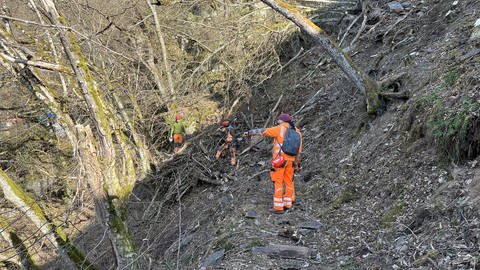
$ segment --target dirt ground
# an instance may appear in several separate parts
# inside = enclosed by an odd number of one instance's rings
[[[469,39],[475,20],[479,17],[480,1],[405,1],[407,9],[400,13],[389,11],[386,1],[376,1],[368,15],[367,26],[349,52],[355,62],[377,80],[401,73],[405,75],[392,91],[409,91],[409,100],[386,100],[385,109],[375,116],[367,115],[363,96],[347,80],[338,68],[323,53],[321,48],[313,48],[254,93],[249,102],[236,112],[234,122],[239,131],[247,130],[253,121],[254,127],[262,127],[280,95],[284,96],[277,111],[296,112],[317,92],[315,103],[306,107],[295,116],[304,136],[303,171],[294,177],[298,205],[283,215],[270,215],[273,188],[268,176],[271,141],[267,140],[241,155],[237,168],[229,167],[227,159],[214,161],[215,142],[220,141],[221,133],[213,126],[202,132],[184,152],[158,169],[158,175],[139,183],[132,198],[131,223],[138,246],[150,256],[152,269],[476,269],[480,263],[480,225],[478,207],[480,168],[476,154],[461,154],[456,163],[446,157],[428,126],[428,117],[435,108],[423,102],[430,97],[445,101],[446,106],[456,100],[468,96],[478,103],[479,42]],[[262,253],[263,248],[277,245],[308,248],[308,254],[287,252],[268,255]],[[159,189],[167,175],[176,181],[178,189]],[[201,167],[207,178],[184,171],[193,166]],[[478,121],[473,121],[470,130],[473,142],[478,136]],[[459,78],[450,84],[445,75],[455,69]],[[237,150],[242,153],[249,145],[249,140],[242,139]],[[189,181],[195,183],[185,190],[181,181]],[[358,24],[349,36],[353,37],[358,29]]]

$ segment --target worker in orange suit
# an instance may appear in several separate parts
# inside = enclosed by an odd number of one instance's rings
[[[217,160],[224,154],[227,148],[230,154],[230,163],[232,166],[236,166],[237,161],[236,144],[236,140],[235,131],[233,125],[227,120],[226,120],[222,122],[222,129],[225,131],[226,135],[226,139],[225,143],[221,145],[217,151],[215,156]]]
[[[183,121],[181,121],[181,115],[176,114],[175,119],[175,123],[172,124],[170,131],[169,141],[174,143],[174,152],[175,154],[179,153],[182,147],[185,140],[186,134],[185,125]]]
[[[275,138],[274,139],[272,150],[272,166],[270,176],[274,184],[273,207],[270,212],[277,214],[283,214],[287,210],[292,208],[295,197],[294,183],[293,179],[295,170],[300,171],[300,156],[302,149],[302,135],[299,129],[293,125],[292,118],[289,114],[283,113],[277,117],[277,125],[273,127],[250,130],[242,134],[245,136],[262,136]],[[286,132],[288,128],[293,128],[299,135],[299,140],[298,155],[291,155],[287,154],[282,151],[282,145],[284,142]]]

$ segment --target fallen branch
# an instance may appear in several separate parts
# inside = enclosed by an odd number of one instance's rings
[[[227,114],[226,117],[227,119],[230,118],[235,107],[238,103],[240,99],[240,97],[236,99],[230,108],[230,109]]]
[[[340,48],[344,40],[348,34],[348,33],[353,26],[358,20],[362,15],[361,13],[360,15],[355,18],[346,29],[340,41],[339,40],[339,44]]]
[[[401,22],[407,18],[409,14],[410,15],[414,9],[411,9],[410,11],[405,14],[405,15],[400,18],[392,25],[391,25],[383,35],[383,38],[393,29]]]
[[[393,99],[409,99],[410,96],[408,92],[407,91],[404,91],[400,92],[380,92],[379,95],[380,96],[384,98]]]
[[[273,115],[273,114],[276,110],[283,97],[283,94],[281,94],[275,105],[272,110],[271,110],[268,118],[265,123],[264,122],[263,128],[266,128],[269,122]]]
[[[300,109],[295,112],[292,116],[296,116],[298,114],[307,106],[309,106],[315,103],[317,99],[317,97],[323,90],[323,88],[320,88],[309,100],[308,99],[306,103],[302,105]]]
[[[263,126],[263,128],[266,128],[272,117],[274,112],[275,112],[283,97],[283,94],[281,94],[275,105],[270,112],[268,119],[265,122]],[[251,142],[250,146],[248,147],[239,154],[239,156],[247,152],[255,146],[262,142],[264,138],[260,138],[255,142]]]
[[[273,72],[268,76],[253,86],[253,88],[255,88],[262,84],[267,80],[271,79],[276,73],[280,72],[287,67],[293,62],[301,56],[304,51],[303,47],[302,47],[297,54],[284,65],[279,67],[276,71]],[[309,51],[305,52],[306,53]]]
[[[1,57],[8,61],[13,63],[17,63],[35,67],[43,69],[52,71],[56,71],[69,74],[73,74],[73,72],[68,68],[64,66],[58,64],[54,64],[46,62],[40,61],[34,61],[25,59],[15,58],[4,53],[0,52],[0,57]]]
[[[258,176],[262,174],[270,171],[270,169],[266,169],[264,170],[263,170],[259,172],[256,173],[247,179],[247,181],[251,181],[249,180],[253,179]]]
[[[247,118],[245,114],[242,112],[240,112],[243,118],[246,125],[247,125],[248,129],[252,129],[254,128],[253,123],[250,123]]]
[[[360,28],[356,35],[352,40],[350,43],[350,47],[354,46],[353,45],[360,36],[361,34],[364,30],[366,26],[367,18],[368,17],[367,14],[366,10],[367,8],[367,1],[363,1],[362,8],[363,20]]]

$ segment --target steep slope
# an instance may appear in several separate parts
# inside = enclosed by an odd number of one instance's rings
[[[479,169],[478,160],[479,126],[478,119],[478,41],[469,39],[480,5],[477,1],[450,2],[432,1],[406,1],[404,11],[398,14],[389,9],[386,1],[379,1],[369,14],[368,26],[350,52],[354,60],[378,79],[404,72],[405,76],[393,91],[408,90],[411,94],[410,100],[386,100],[385,109],[376,116],[367,116],[363,98],[343,76],[337,67],[324,57],[321,49],[313,48],[254,93],[249,102],[236,114],[235,121],[239,130],[247,130],[251,124],[262,126],[280,96],[284,96],[277,111],[296,112],[314,95],[315,103],[304,108],[295,116],[304,133],[303,171],[295,180],[299,205],[284,215],[273,215],[267,212],[272,202],[272,186],[268,176],[269,144],[265,142],[241,155],[238,168],[230,168],[226,160],[214,161],[212,157],[215,149],[211,142],[221,138],[215,127],[208,128],[185,153],[158,170],[173,177],[187,173],[185,163],[201,163],[216,185],[195,182],[194,188],[182,189],[183,183],[176,182],[178,189],[172,188],[155,195],[161,176],[143,182],[136,190],[138,200],[151,203],[163,196],[182,199],[167,201],[157,213],[157,220],[131,220],[134,227],[147,229],[138,231],[139,243],[149,243],[155,247],[148,249],[155,263],[154,269],[194,269],[210,267],[214,269],[474,269],[478,263],[480,228],[478,206]],[[464,128],[449,121],[464,113],[470,117]],[[145,213],[145,207],[132,206],[132,212]],[[240,152],[248,147],[248,141],[242,140],[239,146]],[[445,123],[436,121],[440,112]]]

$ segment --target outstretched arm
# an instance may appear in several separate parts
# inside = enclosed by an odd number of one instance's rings
[[[267,128],[262,128],[250,130],[244,133],[244,136],[257,136],[274,137],[278,136],[278,135],[280,131],[280,126],[273,126],[275,127]]]

